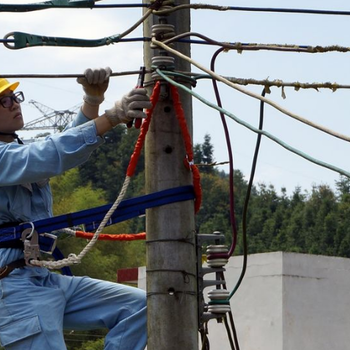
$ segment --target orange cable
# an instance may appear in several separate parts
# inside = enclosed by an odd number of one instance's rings
[[[199,212],[202,198],[202,192],[200,182],[200,174],[196,165],[194,165],[193,158],[193,150],[191,138],[188,129],[184,113],[177,88],[174,86],[169,84],[173,99],[174,107],[183,137],[185,145],[186,153],[185,165],[187,168],[192,170],[193,183],[195,195],[195,213]],[[146,111],[147,117],[142,124],[139,136],[129,163],[126,174],[130,177],[134,174],[137,164],[140,155],[144,144],[146,135],[148,131],[154,109],[159,99],[161,83],[158,80],[151,95],[150,99],[153,107]]]
[[[132,234],[100,234],[98,238],[100,240],[104,240],[123,241],[144,240],[146,237],[146,232],[140,232],[142,233]],[[76,231],[76,232],[75,236],[79,238],[90,239],[94,236],[94,233],[81,231]]]
[[[192,170],[193,183],[195,195],[195,214],[199,211],[201,203],[202,197],[202,193],[200,181],[200,173],[197,167],[193,161],[193,149],[192,144],[191,137],[189,133],[183,109],[180,100],[180,98],[177,87],[170,85],[170,88],[172,93],[174,106],[176,114],[178,120],[185,144],[187,159],[185,159],[184,163],[187,168]]]
[[[146,110],[147,117],[142,124],[139,136],[134,148],[134,151],[131,157],[127,170],[126,174],[130,177],[134,174],[140,154],[144,144],[145,138],[149,128],[153,111],[158,101],[160,93],[160,81],[157,82],[150,98],[152,104],[152,108]]]

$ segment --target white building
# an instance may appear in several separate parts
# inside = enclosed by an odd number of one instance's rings
[[[276,252],[272,253],[249,255],[246,275],[240,287],[230,300],[241,350],[350,350],[350,259],[300,254]],[[212,319],[209,324],[210,350],[230,350],[225,325]],[[226,267],[225,277],[227,284],[227,289],[231,291],[234,287],[241,272],[242,264],[242,257],[232,257]],[[140,268],[138,273],[139,287],[145,288],[145,268]],[[207,287],[205,292],[215,288]],[[214,275],[210,274],[208,278],[212,279]]]

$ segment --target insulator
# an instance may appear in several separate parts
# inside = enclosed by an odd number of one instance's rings
[[[209,245],[206,251],[208,255],[211,254],[216,254],[227,253],[228,251],[228,247],[225,245]]]
[[[208,312],[213,313],[221,313],[223,314],[231,311],[230,305],[228,305],[222,304],[224,305],[218,304],[214,304],[216,305],[209,305],[208,310]]]
[[[208,292],[208,296],[210,300],[224,300],[228,299],[230,292],[226,289],[214,289]]]
[[[158,24],[152,25],[152,37],[159,41],[163,41],[167,39],[169,39],[175,36],[175,26],[170,24],[162,23],[163,24]],[[153,45],[151,41],[150,47],[153,49],[157,49],[158,47],[157,45]]]
[[[211,301],[220,300],[227,300],[227,303],[217,304],[209,304],[208,309],[209,312],[214,313],[223,313],[230,312],[231,310],[228,298],[230,293],[228,290],[224,289],[215,289],[208,292],[208,297]]]
[[[207,260],[207,265],[210,267],[222,267],[226,265],[228,261],[228,259],[214,259],[210,260]]]
[[[175,58],[170,56],[155,56],[151,58],[152,66],[152,68],[160,68],[158,69],[173,71],[175,67]],[[158,80],[163,79],[155,72],[153,73],[152,74],[152,79],[154,80]]]
[[[225,256],[228,252],[228,247],[225,245],[209,245],[206,250],[207,256],[207,262],[208,266],[213,267],[221,267],[226,265],[228,261],[228,258],[220,256],[221,257],[217,257],[214,255],[225,254]]]
[[[163,23],[159,24],[156,24],[152,25],[152,35],[155,36],[162,34],[171,34],[171,33],[175,34],[175,26],[171,24]]]
[[[158,68],[169,69],[170,71],[170,67],[174,68],[175,62],[175,58],[170,56],[153,56],[151,59],[152,66],[156,66]]]

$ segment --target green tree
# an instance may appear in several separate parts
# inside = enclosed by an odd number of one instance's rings
[[[350,258],[350,193],[344,193],[341,195],[341,199],[338,206],[338,214],[337,219],[338,223],[337,230],[335,235],[334,242],[336,249],[336,255]]]
[[[305,234],[306,252],[312,254],[317,254],[330,255],[334,254],[333,247],[334,249],[334,238],[336,230],[336,222],[334,219],[336,214],[337,208],[336,196],[328,186],[321,185],[319,186],[314,186],[310,197],[305,206],[305,225],[303,231],[304,236]]]
[[[106,194],[106,198],[108,202],[114,202],[120,192],[126,176],[126,172],[139,132],[136,128],[127,129],[122,127],[117,127],[104,136],[105,144],[94,151],[88,161],[79,167],[79,171],[82,185],[91,181],[93,188],[98,188],[104,190]],[[144,169],[144,157],[142,152],[137,163],[135,175]],[[128,193],[134,193],[131,186]]]
[[[337,181],[335,182],[338,195],[341,197],[342,195],[346,195],[350,193],[350,179],[347,177],[341,175],[339,181]]]
[[[211,138],[209,134],[205,134],[204,139],[204,143],[202,144],[196,144],[194,147],[194,162],[200,166],[200,169],[201,173],[213,173],[217,170],[213,167],[214,158],[213,156],[214,152],[214,148],[211,142]]]
[[[251,197],[249,211],[248,222],[247,226],[248,246],[249,253],[255,253],[270,250],[270,244],[275,235],[276,223],[275,213],[276,213],[280,200],[273,185],[268,186],[264,184],[260,184],[257,193]]]
[[[305,199],[305,195],[301,194],[301,190],[298,186],[293,193],[291,198],[284,198],[284,211],[282,215],[283,220],[280,228],[276,234],[275,238],[272,243],[271,248],[272,251],[279,251],[277,250],[296,252],[301,252],[305,251],[305,242],[303,234],[304,213]]]

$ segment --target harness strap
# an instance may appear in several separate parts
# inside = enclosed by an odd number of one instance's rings
[[[21,235],[24,230],[33,226],[38,233],[43,233],[50,232],[69,227],[78,226],[84,224],[86,231],[96,230],[101,222],[104,218],[106,213],[112,205],[112,204],[102,206],[73,213],[66,214],[32,222],[5,228],[0,228],[0,242],[4,242],[8,241],[21,239]],[[106,226],[127,220],[145,214],[146,209],[152,208],[181,201],[194,200],[195,196],[193,186],[181,186],[134,198],[122,201],[111,217]],[[50,245],[51,238],[40,235],[39,238],[40,248]]]
[[[25,260],[24,259],[20,259],[13,262],[12,262],[5,266],[0,268],[0,279],[7,277],[15,268],[21,268],[25,266],[26,266]]]
[[[57,260],[62,260],[64,257],[57,247],[53,249],[55,242],[49,235],[43,235],[42,233],[50,232],[61,229],[85,224],[86,231],[96,230],[108,211],[112,204],[94,208],[77,212],[54,217],[29,223],[7,223],[0,226],[0,248],[18,248],[13,245],[19,245],[19,248],[23,249],[23,244],[21,237],[23,230],[34,226],[35,230],[39,233],[39,243],[41,251],[52,252],[52,256]],[[151,194],[122,201],[119,206],[113,214],[106,226],[121,222],[137,216],[144,215],[147,209],[177,202],[196,199],[193,186],[183,186],[157,192]],[[10,271],[8,271],[10,264],[0,269],[0,278],[6,277],[15,267]],[[64,275],[72,275],[71,271],[69,267],[63,267],[61,270]]]
[[[10,241],[0,242],[0,248],[15,248],[22,249],[23,251],[24,246],[23,242],[19,240],[8,240]]]

